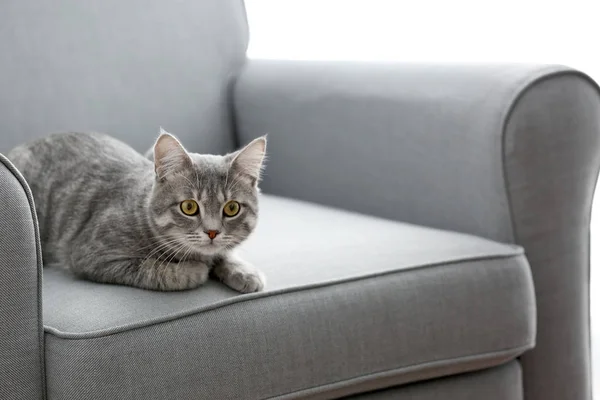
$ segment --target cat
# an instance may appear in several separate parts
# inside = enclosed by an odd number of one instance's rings
[[[240,150],[223,156],[189,153],[176,137],[161,129],[153,148],[153,162],[126,144],[110,136],[97,133],[63,133],[53,134],[15,148],[8,153],[8,157],[22,174],[31,187],[39,221],[43,256],[46,264],[54,263],[65,266],[81,278],[97,282],[125,285],[159,291],[175,291],[196,288],[203,284],[210,274],[234,290],[244,293],[262,291],[265,286],[265,277],[258,269],[236,256],[234,249],[253,232],[258,220],[258,187],[266,153],[266,136],[257,138]]]

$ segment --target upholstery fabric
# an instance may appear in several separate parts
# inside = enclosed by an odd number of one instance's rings
[[[32,195],[22,176],[6,158],[0,154],[0,342],[0,399],[13,400],[31,400],[44,398],[44,353],[41,307],[42,263],[37,222]]]
[[[481,371],[433,380],[355,396],[349,397],[348,400],[383,400],[387,399],[402,400],[523,400],[521,369],[518,361],[513,361],[505,365]]]
[[[177,135],[192,150],[218,153],[231,150],[234,142],[228,101],[229,82],[244,62],[248,38],[245,12],[242,0],[182,0],[173,2],[156,0],[1,0],[0,6],[1,25],[0,40],[0,151],[7,151],[18,143],[56,131],[101,131],[120,138],[141,151],[147,150],[156,138],[161,126]]]
[[[471,236],[405,224],[266,195],[261,197],[261,218],[256,234],[240,249],[243,257],[261,267],[269,279],[267,292],[241,296],[214,281],[197,290],[174,293],[162,293],[77,280],[54,264],[45,268],[44,304],[48,393],[50,399],[225,399],[345,395],[357,393],[367,387],[372,389],[493,366],[512,359],[533,346],[535,335],[535,303],[529,267],[521,249]]]
[[[505,145],[507,190],[512,208],[514,230],[516,242],[525,246],[535,279],[539,329],[538,350],[523,357],[525,397],[535,399],[591,399],[589,282],[590,278],[590,223],[592,202],[600,161],[600,99],[597,88],[582,76],[572,73],[554,77],[544,78],[524,92],[507,120]]]
[[[266,192],[318,202],[394,219],[473,234],[503,242],[523,245],[532,268],[538,304],[538,346],[523,357],[525,398],[529,400],[586,400],[591,399],[589,313],[589,227],[592,197],[600,163],[600,99],[597,85],[581,72],[558,66],[514,65],[375,64],[265,61],[250,61],[238,80],[234,92],[238,132],[243,141],[263,132],[270,132],[270,163],[263,187]]]

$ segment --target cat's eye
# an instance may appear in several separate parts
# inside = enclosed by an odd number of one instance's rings
[[[199,207],[196,201],[189,199],[191,200],[185,200],[180,203],[180,208],[182,212],[186,215],[190,216],[194,216],[198,214],[199,212]]]
[[[225,205],[223,209],[223,214],[227,217],[233,217],[237,215],[239,213],[240,209],[240,204],[236,201],[231,200],[233,201],[228,201]]]

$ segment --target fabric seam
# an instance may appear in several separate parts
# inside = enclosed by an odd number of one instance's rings
[[[26,181],[22,175],[14,165],[10,161],[7,157],[0,153],[0,161],[15,178],[21,186],[26,196],[28,201],[33,224],[35,240],[36,252],[37,282],[37,301],[38,339],[40,348],[40,352],[39,356],[40,360],[42,392],[42,398],[46,399],[47,395],[45,365],[45,338],[43,320],[42,294],[43,288],[42,282],[43,278],[43,267],[41,246],[41,242],[39,234],[39,228],[33,195]]]
[[[392,368],[329,383],[301,389],[265,398],[265,400],[273,400],[295,395],[301,395],[305,392],[310,392],[320,388],[326,388],[339,389],[350,386],[355,382],[359,383],[370,378],[378,379],[378,375],[398,374],[401,375],[409,372],[416,371],[430,367],[450,366],[456,363],[475,360],[484,360],[496,356],[512,356],[512,354],[521,354],[534,346],[536,342],[532,341],[522,345],[489,352],[473,354],[412,364],[405,366]],[[419,380],[410,381],[410,383],[420,382]],[[494,365],[495,366],[502,364],[502,362]],[[435,378],[425,378],[429,380]]]

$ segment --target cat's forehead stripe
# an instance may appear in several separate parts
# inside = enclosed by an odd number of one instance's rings
[[[202,186],[200,197],[200,201],[212,201],[217,200],[222,203],[226,197],[224,192],[224,188],[222,182],[208,182]]]

